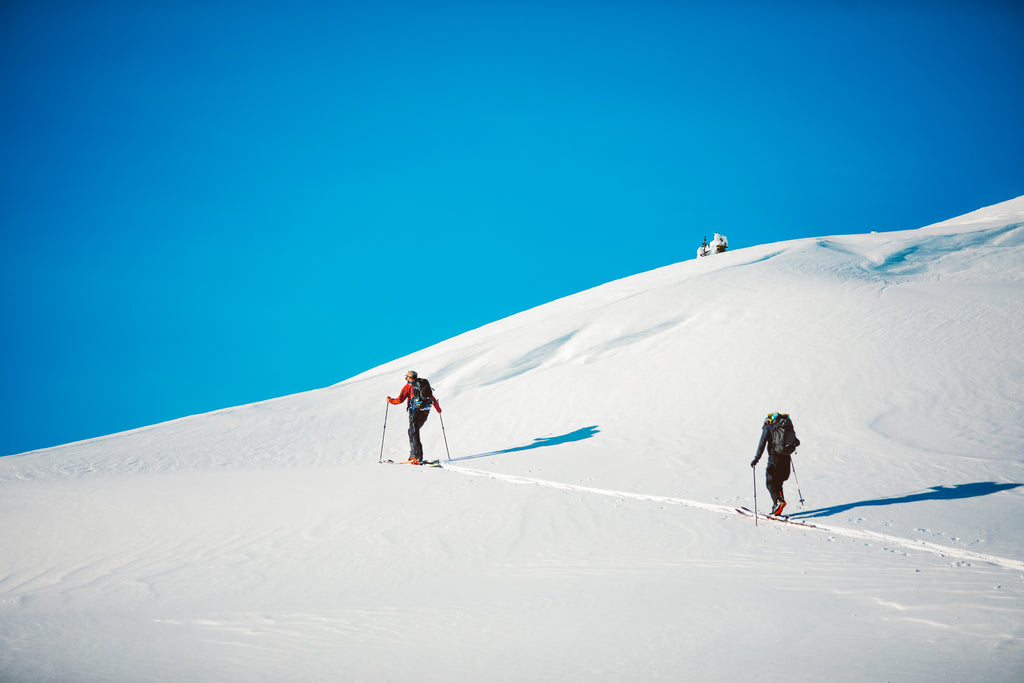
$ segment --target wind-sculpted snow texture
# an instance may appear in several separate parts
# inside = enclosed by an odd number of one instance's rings
[[[936,225],[902,232],[824,237],[739,249],[633,276],[492,323],[322,390],[196,416],[104,438],[0,459],[0,681],[418,681],[939,680],[1020,681],[1024,674],[1024,197]],[[766,413],[790,412],[802,443],[794,458],[798,477],[786,485],[792,518],[815,524],[809,528],[742,517],[734,508],[754,505],[750,464]],[[443,406],[450,462],[436,413],[423,430],[427,456],[441,458],[445,469],[379,466],[384,413],[389,410],[384,457],[403,459],[407,451],[404,410],[384,405],[412,368],[429,378]],[[765,508],[764,461],[756,471],[757,501]]]

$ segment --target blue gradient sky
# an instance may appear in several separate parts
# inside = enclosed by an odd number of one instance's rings
[[[1024,194],[1024,6],[1017,1],[652,2],[263,2],[7,0],[0,13],[0,455],[21,452],[324,386],[499,318],[614,279],[693,257],[703,235],[722,231],[734,248],[799,237],[918,227]]]

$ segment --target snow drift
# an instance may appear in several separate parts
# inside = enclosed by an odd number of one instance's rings
[[[646,680],[1021,680],[1024,669],[1024,196],[950,221],[903,232],[806,239],[735,250],[618,280],[493,323],[322,390],[193,417],[76,444],[0,459],[0,679],[14,681],[65,680],[419,680],[423,681]],[[794,458],[803,507],[792,477],[785,488],[793,515],[817,529],[741,518],[733,508],[753,504],[754,480],[749,465],[766,413],[790,412],[802,443]],[[407,453],[403,410],[385,406],[410,368],[429,378],[443,404],[450,463],[436,414],[423,429],[427,456],[443,458],[443,470],[378,464],[385,414],[384,456],[401,460]],[[764,503],[763,463],[756,473],[757,496]]]

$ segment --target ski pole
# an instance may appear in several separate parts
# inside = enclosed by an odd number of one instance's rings
[[[758,526],[757,517],[757,499],[756,492],[757,488],[756,483],[756,469],[752,467],[753,485],[754,507],[754,512],[755,526]]]
[[[799,501],[802,507],[805,502],[801,492],[798,477],[796,472],[795,465],[791,456],[791,467],[794,477],[796,483],[798,488]]]
[[[384,446],[384,442],[386,433],[386,427],[388,411],[391,402],[387,402],[384,422],[384,430],[382,436],[382,442],[380,454],[378,462],[382,464],[382,458]]]
[[[448,461],[451,461],[450,452],[448,447],[442,414],[438,413],[442,428],[442,432],[444,439]]]

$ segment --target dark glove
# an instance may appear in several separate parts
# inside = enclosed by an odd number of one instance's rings
[[[758,464],[759,460],[759,458],[755,458],[751,463],[750,465],[753,469]]]

